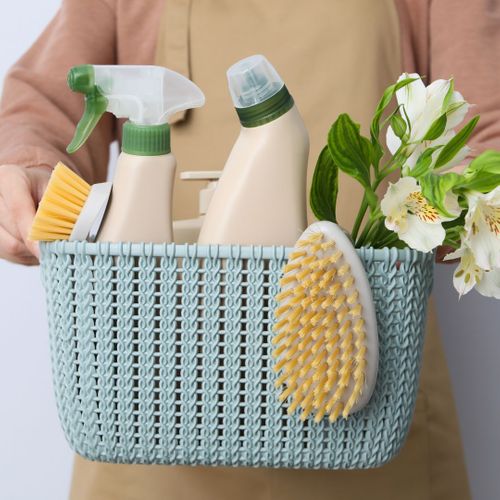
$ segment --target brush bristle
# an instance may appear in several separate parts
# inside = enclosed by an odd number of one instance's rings
[[[327,241],[323,233],[318,233],[299,241],[290,256],[280,283],[284,288],[276,297],[278,306],[275,312],[276,319],[273,356],[276,360],[275,371],[280,373],[275,387],[285,386],[280,396],[281,401],[289,400],[288,414],[291,414],[300,408],[302,421],[313,414],[316,422],[327,416],[332,423],[341,416],[347,417],[363,392],[367,359],[366,336],[363,312],[354,278],[342,252],[337,249],[333,241]]]
[[[59,162],[54,169],[45,192],[39,205],[29,235],[29,239],[35,241],[45,241],[68,240],[90,192],[91,186],[61,162]]]

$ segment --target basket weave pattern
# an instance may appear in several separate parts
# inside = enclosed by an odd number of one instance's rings
[[[278,247],[230,247],[56,242],[42,245],[42,277],[46,291],[54,384],[59,416],[68,442],[76,452],[92,460],[126,463],[189,464],[337,469],[374,467],[389,461],[402,446],[413,415],[420,369],[427,300],[432,285],[433,255],[407,250],[359,250],[373,290],[379,328],[380,362],[376,389],[368,406],[345,420],[301,423],[297,415],[289,416],[278,401],[278,392],[274,387],[270,340],[278,281],[289,249]]]

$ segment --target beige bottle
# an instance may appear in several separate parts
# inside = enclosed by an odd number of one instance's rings
[[[180,174],[181,180],[192,181],[208,181],[208,183],[204,188],[200,190],[199,197],[199,217],[191,219],[177,220],[173,222],[173,230],[174,242],[178,244],[192,244],[198,241],[200,231],[212,197],[217,187],[218,181],[222,173],[221,171],[187,171]]]
[[[117,162],[110,203],[97,237],[98,241],[116,242],[120,241],[161,243],[172,242],[172,195],[176,161],[170,149],[170,128],[167,121],[171,115],[182,110],[202,106],[205,100],[202,92],[195,84],[180,74],[159,66],[114,66],[85,65],[75,67],[69,72],[68,81],[70,88],[85,95],[85,113],[76,130],[74,139],[68,147],[70,153],[82,146],[105,111],[111,112],[118,118],[129,118],[123,127],[122,151]]]
[[[263,56],[257,55],[239,61],[227,71],[229,87],[242,127],[238,138],[230,154],[204,220],[199,239],[199,244],[283,245],[293,246],[306,227],[306,177],[309,148],[309,140],[307,130],[288,90],[272,65]]]

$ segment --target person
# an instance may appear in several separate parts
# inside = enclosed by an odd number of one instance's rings
[[[225,71],[233,62],[255,53],[265,54],[282,75],[295,98],[311,135],[310,175],[331,124],[340,112],[349,112],[366,130],[381,92],[404,71],[416,71],[430,79],[454,77],[457,87],[483,116],[472,140],[474,154],[493,147],[500,148],[500,96],[496,80],[500,70],[500,2],[496,0],[349,0],[267,1],[175,0],[64,0],[58,13],[33,46],[17,62],[6,77],[0,112],[0,257],[26,265],[37,263],[38,249],[26,236],[52,168],[60,159],[92,183],[105,180],[110,142],[119,138],[120,128],[110,115],[105,116],[83,149],[71,157],[64,152],[82,112],[82,97],[68,91],[65,78],[70,67],[80,64],[161,64],[190,77],[207,95],[206,107],[176,115],[172,121],[172,140],[181,170],[220,170],[236,137],[239,125],[226,88]],[[431,303],[421,379],[413,421],[406,444],[396,459],[379,469],[356,471],[303,470],[101,464],[76,457],[70,496],[72,500],[155,499],[311,499],[315,498],[407,500],[464,500],[470,498],[457,421],[445,360],[438,335],[435,314]],[[353,180],[342,176],[338,210],[341,224],[351,227],[362,192]],[[196,216],[198,185],[175,183],[174,218],[183,219]]]

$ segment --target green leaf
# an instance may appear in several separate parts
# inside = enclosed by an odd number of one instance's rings
[[[388,107],[396,91],[408,85],[419,78],[406,78],[386,88],[381,99],[378,104],[372,121],[371,128],[371,136],[373,144],[378,143],[378,138],[380,131],[380,122],[382,115],[387,107]]]
[[[467,123],[444,147],[440,153],[436,161],[435,168],[437,169],[445,165],[451,161],[466,144],[476,125],[480,116],[476,116]]]
[[[336,222],[336,205],[338,190],[338,169],[330,153],[328,146],[325,146],[319,155],[314,172],[310,192],[310,206],[315,216],[320,220],[327,220],[332,222]]]
[[[487,150],[473,160],[464,171],[464,176],[475,175],[480,172],[493,173],[500,173],[500,152],[492,150]]]
[[[432,156],[435,151],[443,147],[442,145],[430,148],[427,148],[419,157],[415,165],[412,169],[408,171],[408,175],[413,177],[418,178],[427,174],[430,170],[432,162]]]
[[[442,110],[443,113],[449,112],[448,109],[454,90],[454,80],[452,77],[449,81],[449,87],[447,92],[443,101]]]
[[[444,215],[448,217],[454,217],[446,210],[445,201],[446,195],[457,185],[463,180],[463,176],[452,172],[441,175],[439,174],[430,173],[420,178],[419,181],[422,189],[422,193],[429,203],[440,211]]]
[[[462,191],[471,191],[488,192],[496,188],[500,183],[500,152],[490,150],[483,153],[470,163],[463,173],[464,179],[459,186]]]
[[[407,128],[407,123],[400,115],[396,114],[391,117],[391,126],[396,136],[401,139],[403,138],[406,132]]]
[[[370,169],[373,151],[372,146],[369,140],[360,134],[360,126],[352,121],[348,114],[341,114],[332,126],[329,132],[328,139],[328,147],[334,162],[341,170],[357,180],[365,189],[370,206],[376,205],[377,197],[371,188],[370,173]]]
[[[433,123],[425,135],[422,140],[426,140],[430,141],[434,140],[438,138],[442,135],[446,128],[447,121],[447,117],[446,112],[433,122]]]

